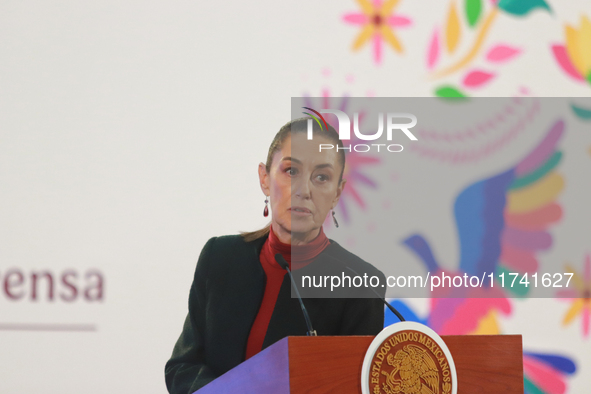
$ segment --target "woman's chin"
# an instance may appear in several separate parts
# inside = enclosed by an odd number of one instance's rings
[[[313,232],[315,232],[319,229],[312,223],[296,223],[292,220],[291,231],[292,237],[303,238],[307,238],[307,235]]]
[[[317,232],[319,226],[314,222],[312,217],[297,217],[297,215],[293,215],[283,220],[278,222],[279,226],[285,231],[289,232],[291,236],[300,239],[307,238],[309,234],[313,232]]]

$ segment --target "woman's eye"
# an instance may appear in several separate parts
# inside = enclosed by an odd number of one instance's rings
[[[291,167],[286,169],[286,173],[287,173],[291,176],[293,176],[297,174],[297,169],[295,168],[291,168]]]
[[[317,175],[316,179],[322,182],[328,181],[331,178],[327,175],[323,174],[318,174],[320,175]]]

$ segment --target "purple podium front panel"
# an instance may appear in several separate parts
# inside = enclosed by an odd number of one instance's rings
[[[289,367],[289,361],[288,338],[286,337],[216,379],[193,394],[226,394],[246,393],[261,394],[290,394]]]

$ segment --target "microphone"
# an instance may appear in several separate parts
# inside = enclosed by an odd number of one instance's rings
[[[407,321],[404,318],[398,311],[376,292],[374,288],[370,286],[369,289],[371,289],[376,296],[389,308],[392,313],[396,315],[401,322]],[[361,276],[355,270],[348,266],[346,264],[335,258],[333,258],[333,259],[338,261],[351,271],[357,276]]]
[[[305,319],[308,330],[307,335],[310,336],[317,336],[316,332],[313,328],[309,315],[306,309],[297,287],[294,279],[289,268],[289,265],[282,255],[278,253],[275,257],[276,262],[284,269],[286,270],[291,280],[292,284],[297,296]]]

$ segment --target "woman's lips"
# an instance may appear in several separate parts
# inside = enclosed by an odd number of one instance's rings
[[[307,216],[312,215],[312,213],[309,209],[302,207],[291,207],[290,209],[291,213],[296,215]]]

